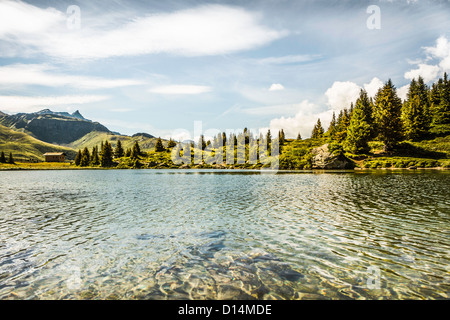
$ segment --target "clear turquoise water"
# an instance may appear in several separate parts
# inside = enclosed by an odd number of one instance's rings
[[[411,172],[333,173],[263,174],[248,171],[140,170],[28,171],[0,172],[0,299],[431,299],[448,299],[450,284],[450,172]]]

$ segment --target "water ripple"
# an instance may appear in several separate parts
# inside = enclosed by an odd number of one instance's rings
[[[104,171],[0,172],[0,196],[3,206],[0,216],[0,299],[449,299],[450,197],[447,172],[407,173],[292,174],[268,175],[245,171],[123,170]],[[374,271],[379,271],[379,286],[374,288],[369,285]]]

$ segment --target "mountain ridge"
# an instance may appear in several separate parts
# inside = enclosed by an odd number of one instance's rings
[[[49,143],[62,145],[71,143],[79,139],[85,135],[93,131],[102,132],[111,132],[108,128],[98,122],[94,122],[84,118],[78,110],[71,114],[67,112],[55,112],[48,109],[44,109],[37,112],[31,113],[18,113],[13,115],[9,115],[4,113],[0,113],[0,124],[15,130],[21,131],[27,133],[40,140]]]

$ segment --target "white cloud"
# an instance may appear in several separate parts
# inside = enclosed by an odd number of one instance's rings
[[[113,88],[145,84],[145,82],[131,79],[109,79],[94,77],[79,76],[56,73],[54,68],[48,65],[28,64],[17,64],[0,67],[0,85],[39,85],[51,87],[68,86],[86,89],[90,89]]]
[[[287,35],[287,31],[277,31],[264,26],[260,22],[262,17],[258,15],[241,8],[222,5],[204,5],[196,8],[167,13],[160,13],[137,18],[127,23],[117,26],[111,24],[104,26],[99,23],[89,25],[89,20],[84,20],[80,30],[68,30],[66,24],[66,15],[55,9],[40,9],[32,5],[10,1],[1,1],[0,6],[0,39],[3,43],[0,47],[0,52],[5,52],[9,55],[21,56],[30,52],[41,53],[54,57],[69,58],[95,59],[119,56],[132,56],[159,53],[167,53],[190,56],[217,55],[247,50],[262,46]],[[106,17],[99,16],[97,20],[111,21]]]
[[[417,79],[419,76],[423,76],[422,77],[426,83],[434,80],[439,77],[440,71],[440,67],[438,66],[424,64],[420,63],[422,64],[418,64],[418,68],[409,71],[404,74],[404,77],[411,80],[415,78]]]
[[[23,35],[30,34],[35,34],[48,31],[50,29],[54,26],[65,22],[66,17],[63,13],[52,8],[46,9],[41,9],[23,2],[13,1],[2,1],[0,4],[0,38],[8,37],[19,34]]]
[[[299,105],[299,111],[292,117],[284,117],[272,119],[270,122],[270,130],[273,132],[277,132],[282,129],[284,130],[286,137],[291,138],[295,138],[300,132],[303,138],[310,137],[313,128],[316,123],[318,118],[322,119],[321,120],[322,125],[326,131],[326,129],[331,120],[333,111],[329,110],[321,112],[315,112],[313,111],[319,109],[318,106],[313,104],[306,100],[303,100]]]
[[[358,97],[361,89],[361,87],[354,83],[348,81],[344,82],[336,81],[325,93],[328,99],[328,104],[331,108],[331,109],[335,111],[339,111],[345,108],[349,108],[351,103],[354,103]]]
[[[437,39],[435,47],[426,47],[424,48],[426,52],[427,53],[432,57],[437,58],[441,60],[439,64],[440,68],[444,71],[450,71],[450,42],[448,41],[446,37],[442,36]]]
[[[34,112],[44,108],[55,106],[78,104],[84,104],[96,102],[106,100],[110,98],[108,96],[90,95],[68,95],[64,96],[40,96],[36,97],[26,96],[0,96],[0,110],[13,113],[20,112]]]
[[[379,78],[375,77],[367,84],[364,84],[364,89],[366,90],[369,97],[374,97],[378,91],[384,84]]]
[[[168,85],[166,86],[160,86],[149,89],[148,91],[152,93],[162,94],[169,95],[190,95],[206,93],[211,91],[211,87],[206,86],[192,85]]]
[[[289,56],[275,57],[270,57],[257,60],[258,64],[288,64],[301,63],[311,61],[321,57],[319,56],[321,55],[287,55]]]
[[[275,132],[283,128],[287,137],[295,138],[300,131],[302,137],[310,137],[311,132],[319,117],[323,126],[326,131],[332,118],[333,112],[338,112],[345,108],[349,108],[351,103],[356,101],[359,96],[362,87],[352,82],[342,82],[336,81],[325,93],[328,99],[328,105],[330,109],[325,111],[317,111],[322,109],[317,105],[305,100],[297,104],[293,104],[270,106],[256,108],[244,109],[240,110],[249,114],[286,114],[290,113],[295,115],[291,117],[287,117],[283,116],[279,118],[271,119],[269,128]],[[362,85],[367,92],[369,96],[374,96],[383,84],[380,79],[375,77],[368,83]]]
[[[276,83],[272,84],[270,88],[269,87],[269,91],[278,91],[283,90],[285,89],[283,85],[279,84],[274,84]]]
[[[418,68],[405,72],[404,77],[408,79],[418,78],[421,75],[425,82],[429,82],[437,80],[445,72],[450,72],[450,43],[445,36],[440,36],[436,41],[436,45],[431,47],[425,47],[423,48],[427,56],[426,63],[420,60],[414,61],[410,61],[410,64],[414,64],[418,65]],[[431,63],[434,59],[435,64],[431,64]]]
[[[409,91],[409,87],[410,85],[408,84],[406,85],[401,87],[397,89],[397,93],[398,97],[402,99],[402,100],[406,100],[408,91]]]

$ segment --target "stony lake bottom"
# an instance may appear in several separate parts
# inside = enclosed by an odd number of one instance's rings
[[[52,171],[0,171],[0,299],[363,299],[448,299],[450,288],[450,171],[395,171],[308,173],[261,173],[257,171],[222,170],[58,170]]]

